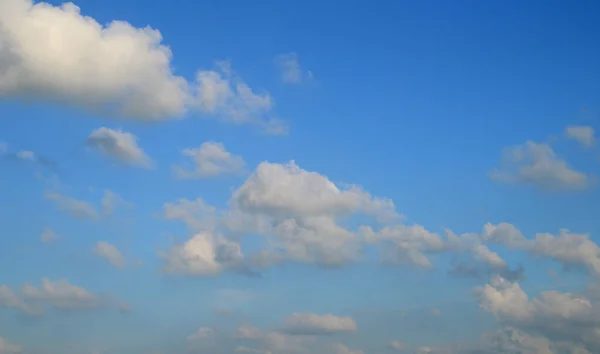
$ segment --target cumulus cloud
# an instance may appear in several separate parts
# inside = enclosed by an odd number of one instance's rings
[[[556,236],[548,233],[537,233],[533,239],[528,239],[513,225],[506,223],[495,225],[487,223],[484,227],[482,235],[482,239],[488,242],[506,246],[511,249],[516,249],[525,251],[535,255],[549,258],[566,266],[579,266],[587,268],[595,275],[600,276],[600,246],[590,239],[590,234],[580,234],[572,233],[568,230],[564,229]]]
[[[214,177],[225,174],[236,174],[242,171],[245,163],[242,157],[231,153],[227,151],[222,143],[214,142],[206,142],[201,144],[198,148],[186,148],[181,151],[182,155],[191,160],[191,168],[187,168],[182,166],[175,166],[173,170],[177,178],[184,179],[197,179]]]
[[[136,136],[130,133],[119,130],[114,130],[106,127],[102,127],[93,131],[87,138],[86,145],[92,149],[123,164],[145,168],[151,168],[154,163],[138,145]]]
[[[274,61],[277,68],[279,72],[281,80],[285,83],[294,84],[299,84],[308,79],[312,79],[313,75],[310,71],[304,72],[301,67],[296,53],[287,53],[285,54],[281,54],[277,56]]]
[[[162,252],[158,255],[164,260],[163,272],[174,274],[183,274],[197,276],[214,276],[229,268],[235,268],[243,261],[244,257],[239,244],[233,241],[226,239],[220,235],[215,236],[212,232],[204,231],[195,235],[183,244],[177,244],[172,246],[166,252]]]
[[[19,354],[23,352],[22,346],[21,345],[9,342],[8,340],[2,337],[0,337],[0,354]]]
[[[575,170],[568,165],[566,161],[557,156],[552,147],[546,144],[529,141],[522,145],[506,148],[503,152],[502,162],[501,167],[490,172],[490,177],[494,180],[501,182],[531,185],[544,190],[580,190],[588,188],[594,179],[593,176],[580,171]]]
[[[322,335],[338,333],[356,332],[357,328],[356,323],[352,317],[337,316],[330,314],[321,315],[310,313],[295,313],[284,319],[284,329],[286,333],[300,335]]]
[[[17,309],[31,315],[38,313],[39,311],[29,304],[25,302],[22,298],[13,291],[13,289],[5,285],[0,285],[0,305],[1,307]]]
[[[60,211],[64,212],[72,217],[79,219],[93,219],[99,216],[98,212],[94,206],[87,202],[80,200],[61,194],[57,192],[47,192],[45,195],[46,198],[54,202]]]
[[[563,293],[555,291],[542,291],[537,298],[532,299],[523,291],[518,283],[508,281],[498,276],[491,280],[489,284],[481,287],[477,287],[474,291],[479,304],[484,310],[493,314],[503,323],[545,337],[560,341],[565,341],[577,345],[583,344],[588,350],[594,352],[600,350],[600,309],[597,304],[591,301],[582,295],[571,293]]]
[[[569,138],[577,141],[581,144],[586,147],[590,147],[594,144],[596,139],[595,136],[595,131],[593,127],[589,126],[569,126],[565,128],[565,135]]]
[[[104,259],[112,265],[117,268],[123,268],[125,264],[125,259],[121,252],[113,245],[106,242],[98,242],[93,249],[94,254]]]
[[[261,125],[267,132],[281,133],[286,131],[283,123],[272,116],[273,101],[270,95],[256,93],[232,71],[228,63],[218,63],[219,70],[198,70],[194,82],[175,74],[172,67],[172,53],[169,47],[162,43],[162,34],[157,30],[149,27],[137,28],[124,21],[112,21],[104,26],[91,17],[82,15],[79,7],[71,3],[54,6],[45,2],[34,3],[30,0],[6,0],[0,6],[0,96],[30,99],[67,104],[110,116],[149,121],[159,121],[181,117],[190,111],[216,116],[230,122]]]

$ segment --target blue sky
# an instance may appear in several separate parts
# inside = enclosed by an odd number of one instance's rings
[[[33,3],[27,0],[4,0],[0,5],[0,302],[0,354],[29,353],[314,353],[592,353],[600,350],[600,293],[596,284],[600,273],[598,168],[600,160],[596,134],[600,109],[600,28],[594,15],[600,8],[592,1],[576,2],[367,2],[267,1],[259,3],[224,1],[137,2],[132,0]]]

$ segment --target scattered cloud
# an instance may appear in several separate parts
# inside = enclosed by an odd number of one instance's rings
[[[22,285],[18,294],[11,288],[5,285],[0,285],[0,306],[10,308],[18,309],[29,315],[42,315],[45,309],[50,308],[62,310],[79,310],[105,308],[113,308],[122,311],[127,309],[126,305],[106,297],[102,297],[94,294],[82,287],[74,285],[65,279],[51,280],[47,278],[42,278],[41,285],[37,287],[29,283]]]
[[[565,128],[565,135],[569,138],[577,141],[581,144],[586,147],[591,147],[596,141],[594,128],[590,126],[569,126]]]
[[[182,150],[181,154],[191,160],[191,168],[176,166],[173,169],[175,176],[180,179],[191,179],[210,178],[225,174],[237,174],[241,172],[245,165],[245,163],[242,157],[231,153],[227,151],[222,143],[214,142],[206,142],[201,144],[199,148],[187,148]]]
[[[281,80],[285,83],[294,84],[299,84],[305,81],[313,78],[312,72],[308,71],[304,72],[301,67],[296,53],[287,53],[276,56],[275,60],[275,64],[279,72]]]
[[[96,255],[103,258],[116,268],[123,268],[125,264],[125,259],[121,252],[113,245],[106,242],[98,242],[94,248],[93,251]]]
[[[134,206],[132,203],[122,198],[121,196],[110,190],[104,190],[103,195],[101,199],[101,203],[102,211],[104,215],[112,215],[118,208],[130,209]]]
[[[57,192],[46,192],[45,197],[55,203],[59,210],[75,218],[80,219],[94,219],[99,216],[98,212],[94,206],[87,202],[83,201],[61,194]]]
[[[594,179],[594,176],[575,170],[568,165],[566,161],[557,156],[551,146],[547,144],[529,141],[522,145],[506,148],[503,152],[502,162],[501,167],[490,172],[490,177],[495,181],[507,183],[515,183],[527,185],[531,185],[544,190],[582,190],[588,188]]]
[[[87,138],[86,145],[90,148],[123,164],[145,168],[152,168],[154,163],[138,145],[137,141],[137,137],[130,133],[119,130],[114,130],[106,127],[102,127],[93,131]]]
[[[216,222],[215,216],[216,208],[207,204],[201,197],[196,198],[198,199],[192,200],[181,198],[171,203],[165,203],[163,207],[163,218],[166,220],[184,222],[190,229],[198,231],[203,230],[213,230]]]

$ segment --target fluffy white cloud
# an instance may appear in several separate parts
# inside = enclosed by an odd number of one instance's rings
[[[232,71],[228,63],[222,62],[218,65],[220,70],[198,70],[194,83],[174,74],[172,67],[172,52],[163,42],[160,32],[149,27],[137,28],[124,21],[113,21],[104,26],[91,17],[82,15],[79,8],[71,3],[55,6],[42,2],[34,3],[30,0],[5,0],[0,5],[0,96],[42,100],[78,106],[93,112],[140,120],[157,121],[181,117],[191,110],[216,116],[230,122],[260,125],[265,131],[278,134],[287,132],[284,123],[272,117],[273,101],[269,94],[257,94]]]
[[[40,241],[46,244],[48,244],[52,243],[61,237],[50,228],[45,228],[40,236]]]
[[[600,277],[600,246],[590,239],[590,234],[574,234],[565,229],[561,230],[558,236],[547,233],[537,233],[533,239],[526,239],[523,235],[517,228],[510,224],[504,223],[496,225],[487,223],[484,227],[482,239],[488,242],[504,245],[509,248],[523,250],[535,255],[547,257],[566,266],[582,266],[588,269],[596,275]]]
[[[304,72],[301,67],[296,53],[285,53],[277,56],[274,61],[277,68],[279,72],[281,80],[286,83],[294,84],[298,84],[302,83],[305,79],[312,79],[313,75],[310,71]]]
[[[78,7],[69,2],[57,7],[44,3],[33,3],[29,0],[6,0],[0,6],[0,64],[0,94],[7,96],[32,97],[83,106],[88,109],[144,119],[155,120],[183,114],[189,99],[188,85],[185,79],[174,75],[171,69],[171,50],[161,43],[162,38],[159,32],[150,28],[135,28],[126,22],[115,21],[103,26],[90,17],[82,16]]]
[[[130,133],[119,130],[114,130],[106,127],[102,127],[93,131],[87,138],[86,145],[90,148],[99,152],[104,155],[114,159],[124,164],[146,168],[151,168],[154,163],[138,145],[136,136]]]
[[[393,221],[399,218],[391,200],[375,198],[357,186],[351,186],[341,189],[324,176],[317,173],[303,170],[293,162],[286,165],[264,162],[259,165],[251,176],[234,192],[230,203],[231,209],[223,218],[223,225],[231,231],[238,233],[256,233],[267,239],[267,250],[250,258],[257,264],[269,265],[285,259],[327,266],[337,266],[360,259],[361,240],[356,233],[337,224],[339,219],[357,214],[363,214],[382,221]]]
[[[98,256],[103,258],[115,267],[119,268],[123,268],[125,264],[125,259],[121,252],[113,245],[106,242],[98,242],[95,246],[93,250],[94,254]]]
[[[191,159],[191,168],[187,168],[182,166],[175,166],[173,169],[176,177],[182,179],[194,179],[215,177],[224,174],[236,174],[242,171],[245,163],[242,157],[231,153],[227,151],[222,143],[212,142],[204,142],[197,148],[187,148],[182,150],[182,155]]]
[[[216,236],[211,232],[205,231],[195,235],[183,244],[174,245],[168,250],[159,254],[165,263],[163,269],[167,273],[175,273],[199,276],[213,276],[228,268],[234,268],[240,264],[244,258],[239,244],[226,239],[220,235]]]
[[[595,131],[593,127],[587,126],[569,126],[565,128],[565,135],[569,138],[573,139],[585,146],[588,147],[592,146],[595,142]]]
[[[529,141],[522,145],[507,148],[503,151],[502,164],[500,168],[491,171],[490,177],[497,181],[511,183],[529,184],[545,190],[581,190],[589,187],[593,180],[593,176],[573,169],[568,165],[566,161],[557,156],[552,147],[546,144]]]
[[[63,309],[91,308],[100,307],[103,300],[82,287],[71,284],[65,279],[61,279],[54,281],[43,277],[40,287],[36,287],[30,284],[26,284],[21,287],[21,292],[23,297],[28,300],[38,301],[44,304]]]
[[[330,216],[335,217],[361,212],[384,218],[397,218],[392,200],[374,198],[356,186],[351,186],[346,189],[340,189],[326,177],[317,173],[304,170],[292,161],[286,165],[264,162],[259,165],[256,170],[233,195],[233,202],[239,209],[249,213],[266,214],[283,218],[288,217]]]
[[[510,282],[500,277],[494,277],[489,284],[475,289],[475,293],[480,304],[483,309],[495,315],[502,323],[524,329],[529,332],[536,333],[546,337],[569,342],[575,345],[583,344],[588,349],[593,352],[600,349],[600,307],[582,295],[570,293],[562,293],[555,291],[542,291],[537,298],[531,299],[516,282]]]
[[[356,332],[357,326],[353,318],[342,316],[337,316],[330,314],[321,315],[309,313],[295,313],[284,319],[284,329],[288,334],[307,335],[319,335],[350,332]]]
[[[19,354],[23,352],[22,347],[21,345],[9,342],[8,340],[2,337],[0,337],[0,354]]]
[[[56,205],[58,209],[74,218],[81,219],[93,219],[99,216],[98,212],[94,206],[87,202],[83,201],[61,194],[57,192],[47,192],[45,195],[46,198],[53,201]]]

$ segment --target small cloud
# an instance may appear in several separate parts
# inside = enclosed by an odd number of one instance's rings
[[[389,343],[387,347],[392,350],[397,351],[404,351],[407,347],[403,342],[397,341],[393,341]]]
[[[93,219],[98,217],[98,212],[95,207],[88,203],[84,201],[78,200],[61,194],[56,192],[47,192],[45,195],[46,198],[55,202],[59,210],[75,218],[80,219]]]
[[[529,141],[524,144],[504,149],[501,167],[490,172],[490,178],[498,182],[523,184],[532,185],[538,188],[546,190],[582,190],[588,188],[595,179],[593,176],[580,171],[575,170],[568,165],[566,161],[558,157],[552,148],[547,144]]]
[[[313,75],[311,71],[304,72],[301,67],[296,53],[287,53],[276,56],[275,63],[279,72],[281,80],[285,83],[295,84],[299,84],[308,79],[313,79]]]
[[[46,244],[49,244],[54,242],[61,237],[50,228],[45,228],[40,237],[40,241]]]
[[[177,178],[182,179],[191,179],[210,178],[225,174],[235,174],[240,173],[245,165],[245,162],[241,156],[233,154],[227,151],[222,143],[212,142],[204,142],[197,148],[187,148],[182,150],[182,155],[189,158],[192,163],[191,168],[186,168],[179,166],[175,166],[173,170]]]
[[[197,331],[188,337],[188,340],[193,341],[195,341],[205,339],[210,337],[213,336],[215,331],[211,328],[207,327],[200,327]]]
[[[22,150],[16,153],[16,157],[22,160],[27,161],[35,162],[36,160],[36,156],[34,152],[25,150]]]
[[[123,268],[125,264],[125,260],[122,254],[115,246],[110,244],[106,242],[98,242],[93,250],[96,255],[103,258],[116,268]]]
[[[577,141],[586,147],[590,147],[596,142],[594,128],[590,126],[568,126],[565,130],[565,135],[569,138]]]
[[[102,210],[104,215],[110,215],[114,213],[116,209],[121,208],[129,209],[133,207],[132,203],[122,198],[121,196],[110,190],[105,190],[101,202]]]
[[[112,158],[121,163],[132,166],[136,166],[144,168],[152,168],[154,163],[138,145],[136,136],[130,133],[119,130],[115,130],[104,127],[102,127],[93,131],[87,138],[86,145],[90,148],[97,151],[106,156]]]

